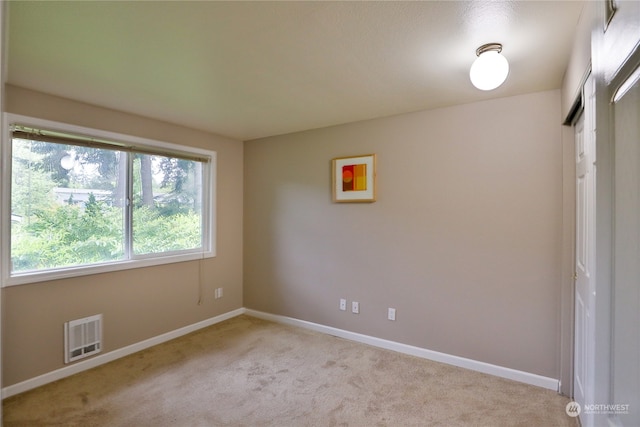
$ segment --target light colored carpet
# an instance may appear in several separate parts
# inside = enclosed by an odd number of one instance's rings
[[[552,391],[381,349],[302,329],[273,323],[246,316],[241,316],[82,373],[7,399],[3,402],[4,426],[363,426],[577,426],[576,420],[565,415],[565,407],[569,400]]]

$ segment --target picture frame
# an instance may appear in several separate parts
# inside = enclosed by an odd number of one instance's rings
[[[366,155],[333,158],[332,163],[332,190],[333,202],[338,203],[370,203],[376,201],[377,174],[376,171],[376,154],[368,154]]]

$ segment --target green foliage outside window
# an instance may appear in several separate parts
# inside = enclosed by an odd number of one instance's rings
[[[19,272],[109,262],[125,259],[125,187],[123,153],[111,150],[14,139],[12,147],[11,220],[11,259],[13,272]],[[136,154],[134,158],[133,231],[134,254],[152,254],[198,248],[202,247],[201,180],[201,163],[194,161],[179,160],[169,157]],[[60,167],[60,159],[68,155],[73,157],[74,167],[67,170]]]
[[[36,211],[27,224],[13,224],[12,230],[12,259],[14,271],[34,270],[95,263],[123,259],[123,222],[121,209],[106,206],[102,203],[96,201],[94,196],[90,194],[89,201],[84,208],[71,204],[56,206],[52,204]]]

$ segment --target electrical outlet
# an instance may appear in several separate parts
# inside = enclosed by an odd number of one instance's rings
[[[340,299],[339,308],[342,311],[346,311],[347,303],[346,299]]]
[[[222,298],[223,294],[223,288],[216,288],[214,291],[214,298],[217,299]]]
[[[352,313],[358,314],[359,312],[359,302],[353,301],[352,304]]]
[[[396,309],[394,308],[388,308],[388,320],[395,321],[396,319]]]

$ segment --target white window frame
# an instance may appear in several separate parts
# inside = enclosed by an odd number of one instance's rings
[[[2,140],[0,151],[1,183],[0,188],[0,268],[2,272],[1,281],[3,287],[109,272],[216,257],[216,183],[217,153],[213,151],[101,130],[9,113],[3,113]],[[16,123],[35,128],[93,137],[97,139],[112,141],[158,151],[158,155],[170,155],[173,151],[178,156],[185,153],[208,159],[203,165],[202,218],[202,247],[191,250],[140,255],[126,254],[127,259],[101,263],[15,273],[11,272],[11,256],[10,252],[11,242],[11,201],[12,161],[11,154],[12,138],[10,125]],[[132,239],[128,234],[125,238],[125,244]]]

